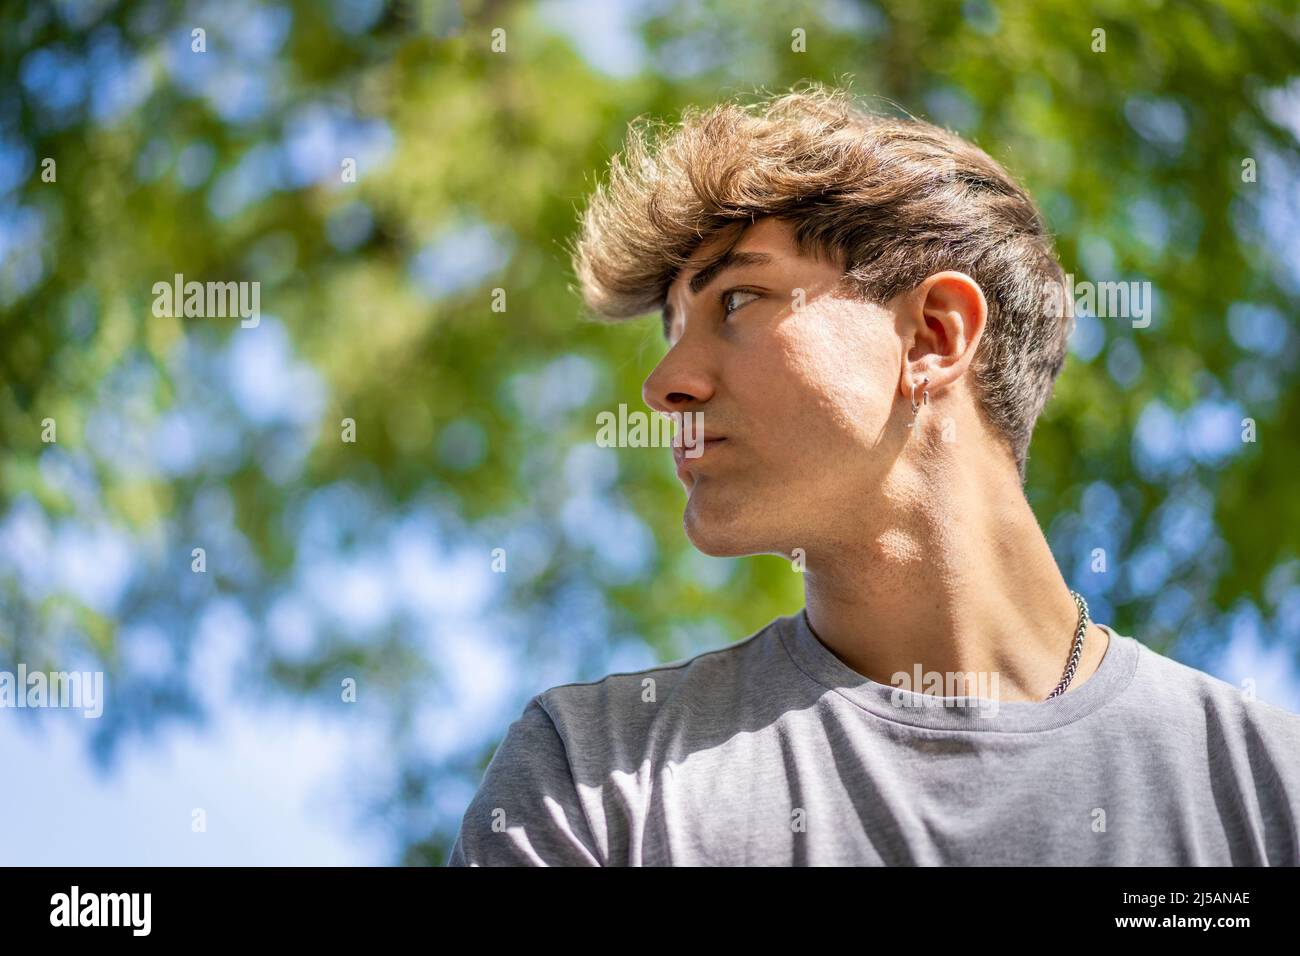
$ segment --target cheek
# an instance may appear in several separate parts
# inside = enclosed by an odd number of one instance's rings
[[[763,364],[746,377],[746,387],[754,393],[754,401],[770,411],[770,421],[784,423],[787,441],[790,434],[799,434],[802,444],[812,437],[831,447],[874,442],[891,409],[901,368],[901,354],[892,327],[883,311],[879,315],[866,311],[862,304],[839,303],[793,316],[774,331],[771,347],[761,350],[757,361]]]

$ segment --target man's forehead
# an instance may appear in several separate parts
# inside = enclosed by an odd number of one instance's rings
[[[697,262],[688,270],[684,269],[680,272],[669,289],[669,293],[680,294],[684,291],[696,296],[724,269],[738,266],[763,264],[776,261],[782,257],[782,252],[759,245],[746,244],[732,249],[723,249],[701,262]]]
[[[749,253],[762,253],[774,258],[779,258],[791,252],[793,248],[787,232],[788,226],[773,217],[726,228],[721,232],[712,236],[693,251],[690,256],[690,263],[678,270],[667,291],[670,296],[679,292],[698,275],[700,271],[728,253],[734,256]]]

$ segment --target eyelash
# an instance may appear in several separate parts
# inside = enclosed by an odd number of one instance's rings
[[[751,290],[743,288],[731,288],[722,292],[719,300],[723,310],[724,318],[728,317],[741,309],[744,305],[739,306],[735,309],[729,311],[726,309],[728,298],[735,293],[740,293],[752,295],[758,297],[760,294]]]
[[[727,298],[734,293],[743,293],[759,297],[763,294],[752,290],[738,287],[728,289],[722,292],[719,297],[719,302],[723,310],[723,315],[724,319],[737,312],[745,306],[739,306],[735,309],[728,312],[726,309]],[[668,340],[671,346],[673,341],[670,334]]]

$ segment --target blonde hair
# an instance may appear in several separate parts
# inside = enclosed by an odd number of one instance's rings
[[[1023,482],[1030,435],[1064,363],[1070,327],[1059,303],[1064,277],[1044,221],[1027,192],[992,157],[956,135],[920,120],[877,115],[855,107],[846,91],[812,83],[749,105],[727,100],[704,110],[688,106],[677,126],[665,128],[656,140],[652,121],[633,120],[622,152],[611,159],[608,183],[596,185],[569,251],[585,304],[598,317],[618,321],[663,308],[668,287],[699,245],[716,234],[769,215],[791,223],[799,253],[831,253],[845,263],[845,281],[863,298],[884,303],[941,270],[962,270],[979,283],[988,304],[987,325],[972,367],[985,417],[1007,441]]]

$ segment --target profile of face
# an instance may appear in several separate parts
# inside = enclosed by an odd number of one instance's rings
[[[957,279],[882,306],[856,298],[841,283],[843,264],[797,253],[790,223],[765,217],[737,232],[719,234],[695,250],[667,291],[668,350],[643,384],[643,399],[662,413],[701,413],[704,448],[677,449],[678,475],[688,495],[683,521],[688,538],[703,553],[719,556],[791,552],[829,545],[861,524],[888,492],[887,479],[907,444],[912,413],[908,383],[931,374],[931,388],[959,376],[968,363],[982,325],[983,297],[972,281],[956,273]]]

